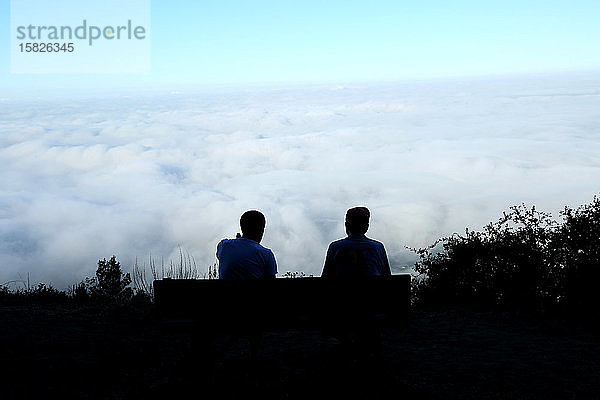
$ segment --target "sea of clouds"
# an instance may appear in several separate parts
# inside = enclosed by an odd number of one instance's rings
[[[30,276],[33,282],[45,282],[64,288],[94,274],[97,260],[115,254],[128,272],[137,259],[146,266],[150,257],[177,260],[179,248],[190,254],[202,271],[215,261],[215,246],[221,238],[236,236],[240,214],[249,208],[264,211],[268,222],[263,244],[274,250],[281,274],[290,270],[319,276],[328,243],[344,236],[343,218],[347,208],[365,204],[373,214],[368,235],[385,243],[394,272],[411,266],[417,257],[405,247],[423,247],[443,236],[496,221],[509,206],[523,202],[558,216],[560,208],[588,203],[600,190],[600,74],[516,78],[456,80],[349,86],[321,85],[238,90],[188,90],[166,93],[27,99],[1,98],[0,102],[0,283]]]

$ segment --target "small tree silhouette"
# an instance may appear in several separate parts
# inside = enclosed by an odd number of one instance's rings
[[[98,261],[98,266],[95,277],[90,287],[92,294],[105,298],[112,299],[123,299],[131,297],[133,293],[132,289],[127,287],[131,284],[131,278],[129,273],[123,274],[120,263],[116,260],[116,256],[113,255],[108,261],[105,258]]]

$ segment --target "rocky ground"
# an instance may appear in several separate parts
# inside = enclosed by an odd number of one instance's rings
[[[252,398],[299,399],[332,396],[336,398],[512,399],[600,399],[600,338],[588,329],[559,320],[537,316],[459,311],[412,312],[409,327],[398,330],[385,330],[382,335],[382,359],[357,359],[343,349],[339,342],[316,331],[292,332],[266,332],[257,361],[250,360],[250,344],[244,337],[229,343],[228,337],[220,337],[210,346],[219,351],[214,361],[208,364],[191,356],[189,335],[185,331],[161,324],[154,318],[151,308],[142,312],[123,309],[116,310],[68,305],[0,305],[0,399],[57,397],[64,398],[148,399],[153,398]]]

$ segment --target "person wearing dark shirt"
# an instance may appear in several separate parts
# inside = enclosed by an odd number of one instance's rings
[[[365,236],[369,226],[370,211],[365,207],[355,207],[348,210],[346,214],[345,225],[347,237],[333,242],[329,245],[322,273],[322,278],[330,278],[334,277],[345,278],[392,275],[385,249],[382,243]]]
[[[321,277],[327,279],[365,279],[378,276],[390,276],[391,272],[386,252],[383,244],[365,236],[369,226],[370,211],[365,207],[355,207],[346,211],[345,226],[347,237],[333,242],[329,245]],[[329,305],[331,313],[329,321],[330,326],[325,333],[334,334],[349,354],[356,353],[362,360],[373,356],[377,359],[381,359],[380,331],[373,324],[373,318],[377,317],[369,313],[365,314],[360,311],[360,306],[355,308],[360,299],[340,299],[339,307]],[[364,296],[369,294],[360,293]]]

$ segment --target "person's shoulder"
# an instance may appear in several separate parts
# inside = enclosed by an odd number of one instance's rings
[[[220,247],[231,244],[235,241],[235,239],[231,239],[225,238],[219,242],[217,246]]]
[[[241,243],[239,244],[242,245],[250,247],[262,252],[271,252],[271,250],[270,249],[255,241],[250,239],[244,238],[239,238],[235,240],[237,240]]]
[[[333,247],[333,248],[337,247],[342,246],[349,242],[349,238],[345,237],[347,238],[342,238],[334,241],[329,244],[329,247]]]
[[[231,250],[240,251],[245,248],[254,248],[255,242],[247,239],[239,238],[234,238],[230,239],[226,238],[221,240],[217,246],[217,249],[226,249]]]
[[[273,253],[271,249],[266,247],[259,243],[255,242],[254,241],[254,246],[261,251],[268,254],[273,255]]]
[[[377,247],[384,248],[384,244],[381,242],[377,240],[371,238],[365,237],[365,239],[375,247]]]
[[[256,251],[264,257],[266,257],[270,259],[275,260],[275,257],[273,251],[269,248],[268,248],[257,242],[254,242],[252,245]]]

